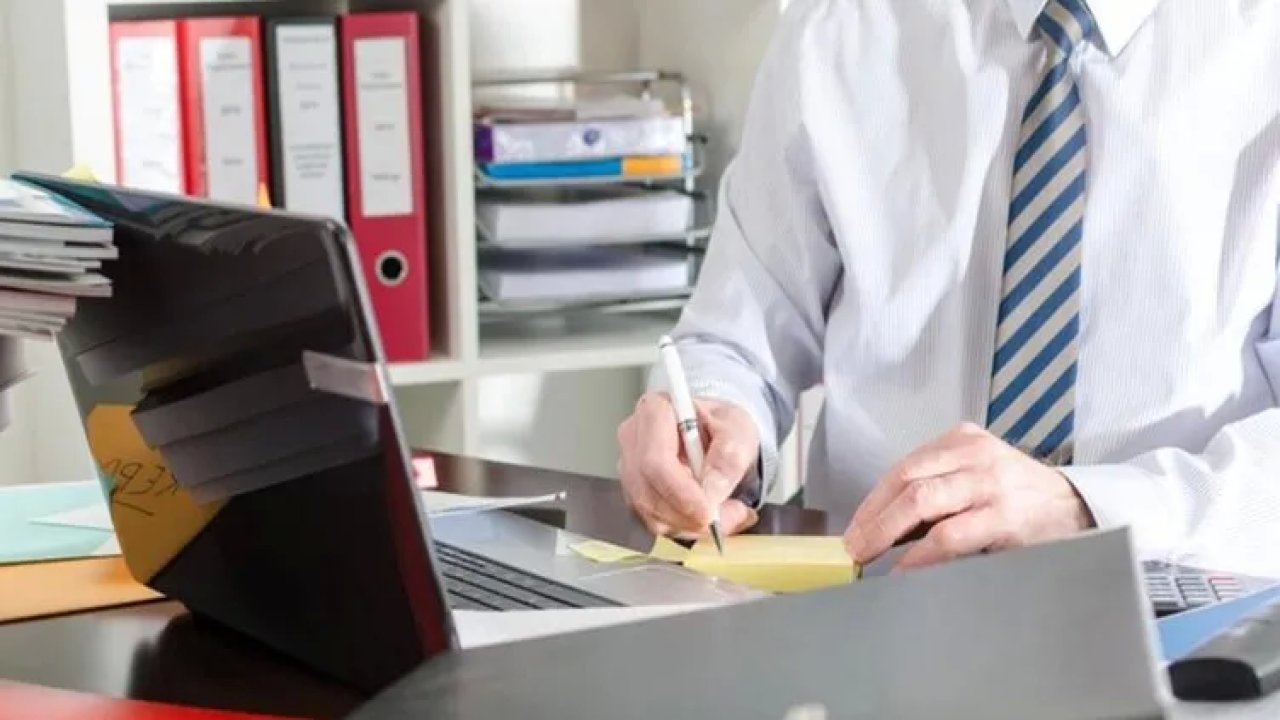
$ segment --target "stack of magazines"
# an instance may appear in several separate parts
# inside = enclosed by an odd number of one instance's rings
[[[31,184],[12,179],[0,178],[0,336],[48,339],[58,332],[75,312],[77,298],[110,296],[110,282],[101,272],[102,263],[117,257],[112,225],[80,207]]]

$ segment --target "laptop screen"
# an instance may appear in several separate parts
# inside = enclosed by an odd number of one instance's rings
[[[103,264],[113,290],[110,298],[83,298],[57,341],[127,563],[137,579],[204,614],[359,689],[374,691],[453,643],[390,393],[386,389],[380,347],[354,254],[343,226],[326,220],[33,175],[20,175],[114,223],[118,259]]]

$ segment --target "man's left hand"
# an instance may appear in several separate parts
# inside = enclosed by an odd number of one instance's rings
[[[864,565],[873,561],[919,525],[933,524],[928,534],[898,560],[897,570],[925,566],[970,554],[1030,544],[1076,533],[1093,525],[1091,514],[1071,483],[1061,472],[1028,456],[978,426],[966,423],[913,453],[892,468],[857,510],[845,535],[845,543],[854,559]]]

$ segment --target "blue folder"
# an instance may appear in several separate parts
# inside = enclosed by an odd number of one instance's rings
[[[599,160],[534,163],[515,163],[489,164],[482,166],[483,172],[492,178],[508,180],[519,179],[559,179],[622,176],[623,170],[623,162],[621,158]]]
[[[616,177],[620,182],[644,177],[624,175],[624,157],[552,162],[518,163],[493,163],[480,165],[480,169],[483,174],[495,180],[554,180]],[[693,168],[693,157],[686,154],[684,158],[685,171]]]
[[[1280,601],[1280,584],[1239,598],[1176,614],[1157,621],[1157,629],[1164,661],[1171,662],[1183,657],[1238,620],[1274,602]]]

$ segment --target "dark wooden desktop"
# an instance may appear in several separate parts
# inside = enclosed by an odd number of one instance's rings
[[[160,602],[132,607],[0,625],[0,678],[119,697],[304,718],[337,718],[350,713],[364,698],[348,688],[318,676],[232,632],[191,615],[177,602]],[[439,489],[461,493],[500,496],[542,494],[566,489],[564,528],[646,552],[654,540],[628,510],[616,481],[446,455],[434,456]],[[829,532],[824,514],[791,507],[768,506],[752,532],[771,534],[821,534]]]

